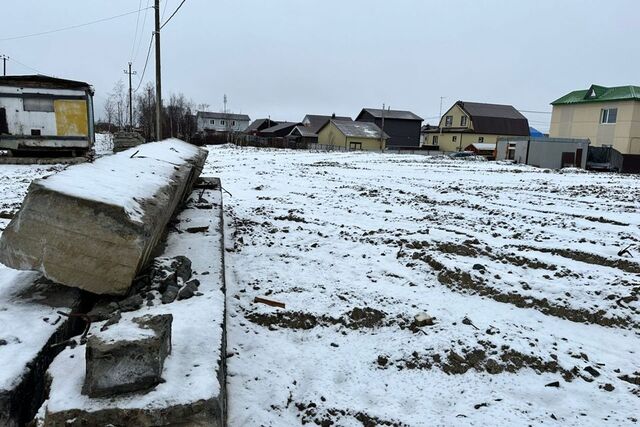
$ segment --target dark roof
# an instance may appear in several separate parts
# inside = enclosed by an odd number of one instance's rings
[[[264,136],[268,136],[270,134],[277,134],[289,128],[293,128],[296,126],[300,125],[302,123],[296,122],[283,122],[274,126],[264,129],[259,133]]]
[[[250,121],[250,116],[242,114],[224,113],[210,112],[205,112],[197,111],[197,117],[202,117],[208,119],[224,119],[229,120],[246,121]]]
[[[247,133],[258,131],[261,129],[265,129],[265,127],[263,126],[270,127],[275,125],[279,123],[278,122],[271,120],[267,118],[262,118],[264,119],[258,119],[254,121],[249,125],[245,131]]]
[[[640,87],[636,86],[628,86],[608,87],[593,85],[589,88],[590,89],[574,91],[552,102],[551,105],[561,105],[585,103],[631,100],[640,101]]]
[[[24,75],[4,76],[0,76],[0,86],[15,86],[35,88],[66,89],[87,89],[91,90],[91,86],[86,82],[64,79],[39,74],[37,75]]]
[[[332,119],[337,120],[353,121],[350,117],[343,116],[313,115],[306,115],[303,120],[303,124],[304,124],[315,134],[327,123]],[[309,123],[307,126],[305,123],[308,119]]]
[[[291,132],[293,135],[296,131],[298,135],[304,137],[317,137],[317,133],[315,132],[309,127],[302,125],[297,125],[299,126],[295,126]]]
[[[381,130],[375,123],[369,122],[348,121],[342,120],[331,120],[330,123],[333,123],[339,131],[348,137],[373,138],[381,138]],[[388,135],[385,132],[384,137],[388,139]]]
[[[415,114],[409,111],[395,110],[388,110],[384,109],[384,119],[412,120],[423,121],[423,119]],[[362,115],[366,112],[373,116],[375,118],[382,118],[383,113],[383,109],[364,108],[355,120],[359,120]]]
[[[528,120],[518,111],[512,105],[491,104],[459,101],[455,104],[459,106],[470,116],[475,133],[502,135],[508,135],[529,136],[529,131]]]

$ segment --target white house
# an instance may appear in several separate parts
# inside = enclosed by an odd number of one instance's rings
[[[201,133],[212,132],[222,133],[223,132],[242,132],[247,129],[250,123],[249,115],[226,113],[204,112],[198,111],[196,117],[197,131]]]
[[[44,151],[55,151],[63,155],[84,155],[93,145],[95,140],[94,131],[93,90],[88,83],[56,78],[42,75],[0,76],[0,150],[8,150],[17,155],[36,155]]]

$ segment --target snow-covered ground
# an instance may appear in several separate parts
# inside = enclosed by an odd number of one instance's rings
[[[639,247],[632,251],[635,258],[617,256],[621,248],[640,241],[640,180],[636,177],[571,170],[560,172],[489,162],[469,162],[417,156],[245,149],[211,146],[206,174],[222,177],[228,219],[228,381],[230,425],[296,425],[306,423],[328,425],[634,425],[638,420],[640,365]],[[285,310],[253,302],[257,295],[287,304]],[[413,317],[423,312],[432,318],[432,325],[418,326]]]
[[[640,401],[640,263],[640,247],[631,248],[632,257],[616,255],[621,248],[640,243],[640,177],[572,171],[558,172],[491,162],[470,162],[420,156],[367,153],[321,153],[212,146],[205,174],[222,177],[227,217],[227,303],[229,424],[277,426],[312,424],[349,426],[396,425],[638,425]],[[4,166],[0,166],[0,212],[16,211],[32,179],[61,170],[62,166]],[[287,304],[285,310],[253,302],[257,295]],[[413,316],[423,312],[430,318],[417,325]],[[7,221],[0,216],[0,233]]]

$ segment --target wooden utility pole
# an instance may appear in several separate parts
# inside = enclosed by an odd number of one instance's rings
[[[381,121],[381,129],[380,146],[380,150],[383,151],[384,149],[384,129],[385,115],[384,117],[385,111],[385,105],[384,102],[382,106]]]
[[[0,57],[3,61],[3,75],[6,76],[6,62],[9,58],[9,57],[3,54],[4,55],[0,55]]]
[[[161,25],[160,20],[160,0],[155,0],[155,51],[156,73],[156,140],[159,141],[162,139],[162,103],[161,80],[161,58],[160,29]]]
[[[132,90],[132,75],[136,75],[137,73],[136,71],[132,71],[132,64],[130,61],[128,64],[128,71],[124,70],[124,74],[128,74],[129,80],[129,131],[131,132],[133,128],[133,114],[132,95],[133,91]]]

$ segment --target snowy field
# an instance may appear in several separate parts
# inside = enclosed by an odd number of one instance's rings
[[[590,173],[574,170],[559,172],[494,163],[371,153],[318,153],[212,146],[205,174],[222,177],[227,217],[227,302],[229,425],[234,426],[285,426],[307,424],[328,426],[605,425],[640,425],[640,246],[631,249],[631,255],[618,256],[618,251],[631,244],[640,245],[640,177]],[[31,180],[64,169],[60,166],[0,166],[0,233],[21,201]],[[286,303],[286,310],[254,303],[255,296]],[[419,323],[413,317],[423,312]]]
[[[637,425],[640,410],[639,246],[631,258],[616,255],[621,248],[640,241],[640,180],[636,177],[568,171],[561,173],[526,167],[411,156],[352,153],[318,153],[211,147],[206,174],[222,177],[229,225],[228,254],[228,376],[230,426],[310,424],[350,426],[397,425],[425,426],[476,425]],[[287,304],[285,310],[253,303],[257,295]],[[417,324],[413,318],[422,311],[432,318]]]

